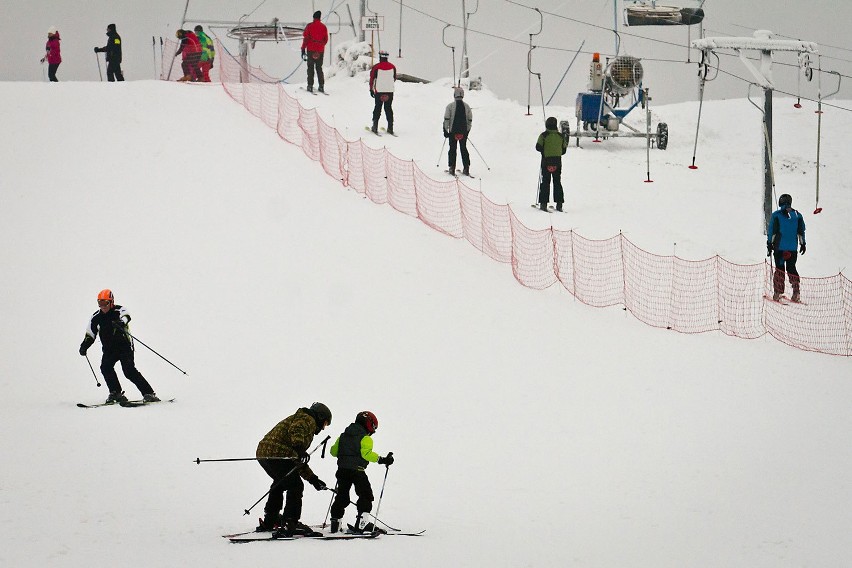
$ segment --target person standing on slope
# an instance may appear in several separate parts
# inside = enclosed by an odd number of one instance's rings
[[[268,500],[264,508],[264,517],[256,530],[261,531],[271,531],[276,528],[282,536],[311,535],[316,531],[300,522],[304,487],[303,479],[308,481],[318,492],[328,487],[311,469],[308,465],[309,456],[308,451],[314,437],[331,424],[332,413],[324,403],[315,402],[308,408],[300,408],[292,415],[279,422],[259,443],[256,450],[256,456],[260,465],[273,481],[270,487]],[[285,491],[287,495],[285,504],[284,499]],[[281,515],[282,503],[284,507]]]
[[[324,52],[325,46],[328,41],[328,32],[326,27],[321,21],[321,11],[316,11],[313,15],[313,21],[306,26],[303,32],[303,41],[301,47],[301,54],[302,60],[307,62],[307,90],[313,93],[314,75],[316,71],[319,92],[324,92],[324,74],[322,69]]]
[[[389,466],[395,462],[391,451],[384,458],[374,452],[372,436],[378,428],[378,421],[374,413],[366,410],[358,413],[354,422],[348,426],[335,442],[330,451],[331,455],[338,458],[337,483],[336,496],[331,507],[331,532],[336,533],[341,530],[341,520],[349,502],[350,488],[354,487],[358,497],[356,522],[351,528],[356,532],[372,532],[376,529],[373,523],[368,524],[365,514],[371,511],[374,498],[370,482],[365,470],[369,463],[377,463]]]
[[[194,31],[201,45],[201,56],[199,64],[200,75],[203,82],[211,82],[209,73],[213,65],[215,57],[215,48],[213,40],[205,33],[201,25],[196,25]]]
[[[767,230],[767,256],[774,256],[775,269],[773,279],[773,301],[779,301],[785,289],[785,274],[788,275],[793,292],[790,298],[792,302],[800,302],[800,277],[796,269],[797,249],[802,254],[806,253],[805,230],[805,224],[802,214],[792,208],[792,197],[788,194],[784,194],[779,197],[779,209],[772,213]]]
[[[106,34],[108,38],[107,44],[103,48],[94,47],[94,53],[105,52],[105,57],[107,64],[106,73],[108,82],[120,81],[124,81],[123,73],[121,69],[122,55],[122,44],[120,35],[116,32],[116,24],[108,24]]]
[[[464,89],[459,86],[454,88],[454,102],[448,104],[445,110],[443,122],[443,131],[444,137],[449,139],[448,166],[448,172],[452,175],[456,175],[456,167],[457,145],[461,154],[464,175],[470,176],[470,158],[466,145],[468,136],[472,126],[473,114],[469,105],[463,101]]]
[[[58,31],[55,26],[48,29],[48,40],[45,47],[46,51],[46,55],[41,59],[41,63],[48,62],[48,77],[51,82],[58,82],[56,72],[62,60],[60,52],[60,37]]]
[[[564,199],[563,189],[561,181],[562,161],[561,156],[566,153],[568,143],[567,138],[557,131],[557,120],[554,116],[546,119],[546,129],[538,138],[535,148],[541,155],[539,199],[539,206],[542,211],[546,211],[549,200],[551,180],[553,180],[553,195],[557,211],[562,211]]]
[[[201,80],[201,73],[199,69],[199,65],[202,49],[201,44],[197,36],[191,31],[180,29],[176,31],[176,36],[180,41],[180,45],[178,49],[175,53],[176,58],[178,54],[182,54],[182,69],[185,75],[177,81],[182,82],[190,81],[195,82]]]
[[[387,122],[387,133],[393,134],[393,124],[394,118],[392,106],[393,100],[394,86],[397,76],[397,71],[394,65],[388,61],[388,51],[381,50],[379,54],[379,62],[371,68],[369,80],[370,95],[375,99],[371,131],[378,134],[378,122],[381,114],[383,106]]]
[[[128,328],[131,318],[129,313],[123,306],[115,304],[113,293],[107,288],[98,293],[97,301],[99,308],[91,317],[79,350],[80,356],[85,356],[89,347],[94,344],[96,336],[100,336],[103,353],[100,368],[109,389],[109,395],[105,402],[109,404],[127,402],[127,398],[121,388],[119,380],[114,368],[116,363],[120,361],[123,373],[139,390],[145,402],[156,402],[160,400],[148,382],[135,366],[133,345]]]

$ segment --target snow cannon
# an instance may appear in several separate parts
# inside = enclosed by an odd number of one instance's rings
[[[611,137],[643,137],[651,144],[662,150],[666,150],[668,139],[668,126],[664,123],[659,123],[656,132],[652,134],[650,126],[651,122],[648,89],[643,87],[644,71],[639,58],[627,55],[621,55],[606,61],[605,65],[600,62],[600,53],[594,53],[590,67],[588,91],[577,95],[575,110],[577,125],[575,132],[577,147],[581,137],[594,137],[597,143]],[[625,117],[635,108],[640,105],[646,112],[645,133],[624,122]],[[620,131],[622,124],[627,131]]]

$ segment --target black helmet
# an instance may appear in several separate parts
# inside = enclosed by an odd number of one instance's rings
[[[355,423],[359,424],[365,428],[369,434],[373,434],[377,430],[378,426],[378,422],[377,418],[373,412],[369,411],[361,411],[356,417]]]
[[[310,409],[315,416],[319,424],[326,422],[330,425],[332,421],[332,414],[328,407],[324,404],[320,402],[315,402],[311,405]]]
[[[784,194],[779,197],[778,204],[780,208],[786,208],[791,207],[792,203],[792,197],[788,194]]]

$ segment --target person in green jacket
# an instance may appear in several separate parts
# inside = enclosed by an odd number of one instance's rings
[[[201,57],[199,65],[199,69],[203,75],[203,82],[211,82],[209,73],[213,66],[215,55],[215,49],[213,41],[203,30],[202,25],[196,25],[194,29],[195,33],[199,40],[202,48]]]
[[[371,511],[374,498],[370,482],[365,470],[370,462],[389,466],[395,461],[391,451],[383,458],[373,451],[373,441],[371,437],[378,427],[378,421],[374,413],[367,411],[359,412],[354,420],[336,440],[330,451],[331,455],[338,458],[337,483],[336,496],[331,507],[331,532],[335,533],[341,530],[341,520],[349,501],[350,488],[354,486],[358,498],[356,523],[349,528],[354,532],[374,532],[376,529],[373,523],[367,523],[365,513]]]
[[[561,181],[562,163],[561,156],[565,154],[568,146],[567,138],[557,131],[557,120],[554,116],[546,119],[546,129],[538,138],[535,149],[542,154],[541,163],[541,171],[538,203],[541,210],[546,211],[549,200],[551,179],[552,177],[554,189],[553,196],[557,211],[562,211],[564,199],[563,189]]]
[[[331,412],[325,404],[316,401],[308,408],[300,408],[292,415],[279,422],[258,444],[256,454],[257,462],[273,480],[268,495],[268,499],[264,509],[265,514],[257,531],[270,531],[279,527],[279,533],[285,536],[299,535],[312,535],[315,531],[300,522],[304,486],[303,479],[309,482],[319,492],[328,487],[308,466],[309,455],[308,450],[315,436],[331,423]],[[281,509],[284,503],[283,515],[279,514]],[[284,500],[285,490],[287,494],[285,505]]]

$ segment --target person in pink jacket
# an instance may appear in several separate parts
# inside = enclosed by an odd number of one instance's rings
[[[56,76],[56,72],[62,60],[60,52],[60,38],[58,30],[54,27],[51,27],[48,31],[48,40],[46,44],[46,55],[41,60],[42,64],[46,60],[48,64],[48,77],[51,82],[59,82]]]

